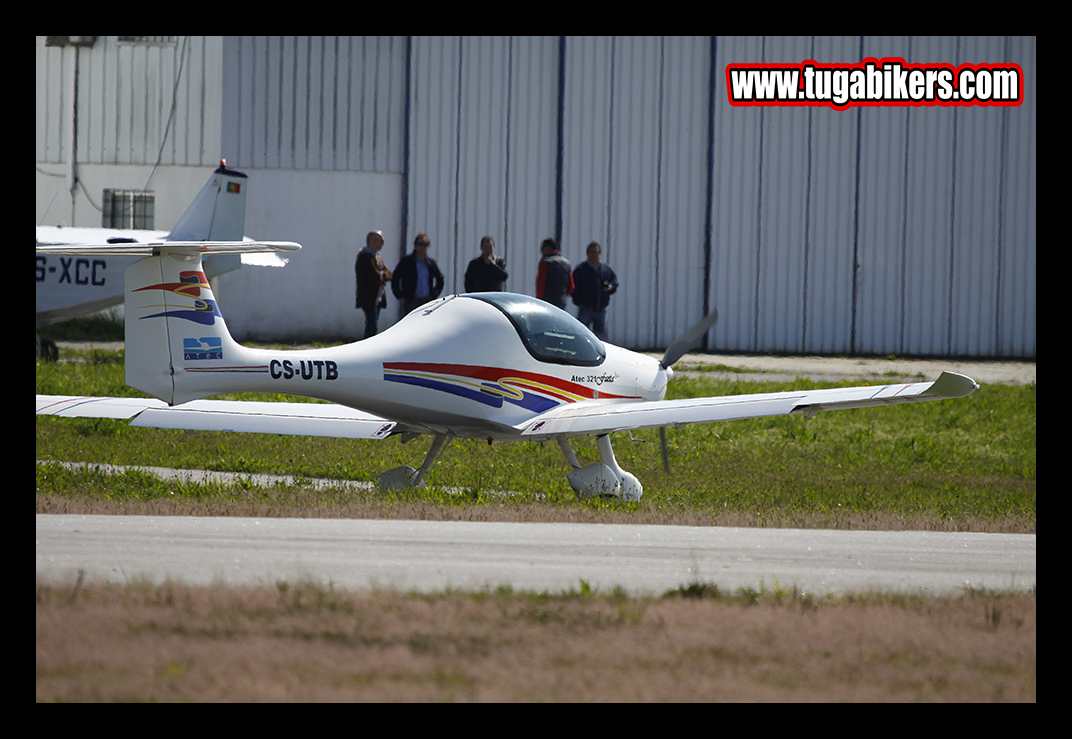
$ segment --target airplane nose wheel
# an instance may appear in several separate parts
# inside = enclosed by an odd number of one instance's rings
[[[565,437],[558,437],[558,442],[574,471],[566,476],[575,493],[583,497],[590,497],[596,495],[616,497],[626,501],[639,501],[642,495],[642,486],[635,476],[621,469],[615,459],[609,435],[605,434],[598,437],[597,441],[602,462],[581,467]]]

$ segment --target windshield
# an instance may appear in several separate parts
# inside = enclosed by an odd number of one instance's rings
[[[604,361],[606,353],[602,343],[593,333],[570,314],[550,304],[532,297],[510,293],[467,293],[467,297],[479,299],[494,305],[506,315],[514,326],[531,355],[542,361],[583,366],[597,366]]]

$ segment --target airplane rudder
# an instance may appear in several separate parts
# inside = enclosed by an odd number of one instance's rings
[[[213,394],[217,390],[212,377],[189,369],[202,369],[227,354],[233,355],[236,344],[230,336],[209,282],[203,270],[200,255],[165,254],[141,260],[128,268],[126,298],[127,368],[128,384],[170,403],[176,403]]]
[[[160,310],[165,301],[149,287],[164,284],[162,269],[162,257],[154,256],[139,260],[125,269],[125,384],[171,404],[174,394],[173,375],[166,321],[145,320],[152,314]]]
[[[195,199],[179,219],[167,238],[172,241],[241,241],[244,236],[244,222],[248,180],[246,174],[227,168],[222,162],[220,167],[214,171]]]
[[[216,208],[208,238],[211,241],[241,241],[244,236],[244,225],[248,187],[248,177],[243,173],[222,166],[214,173],[220,177],[220,184],[216,198]]]

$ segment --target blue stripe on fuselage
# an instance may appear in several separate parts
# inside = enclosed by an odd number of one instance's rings
[[[384,379],[388,381],[417,386],[444,392],[476,401],[494,408],[502,408],[504,396],[493,390],[485,392],[467,386],[450,383],[423,376],[403,375],[396,375],[385,373]],[[510,398],[505,399],[514,404],[536,413],[541,413],[557,406],[558,402],[535,394],[524,392],[521,401]]]

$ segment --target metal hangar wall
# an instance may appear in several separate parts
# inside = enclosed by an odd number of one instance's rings
[[[492,235],[509,266],[508,290],[534,294],[539,242],[554,235],[575,264],[595,239],[622,283],[609,308],[610,341],[636,348],[662,348],[711,307],[722,315],[706,342],[715,351],[999,357],[1036,356],[1035,37],[718,37],[175,37],[172,45],[131,47],[108,37],[74,53],[38,45],[37,94],[38,217],[72,180],[127,178],[164,187],[200,187],[203,169],[222,158],[251,176],[247,232],[261,238],[295,238],[307,247],[285,270],[243,270],[227,275],[221,302],[235,304],[227,318],[260,338],[357,337],[361,323],[353,308],[352,261],[367,229],[387,231],[386,261],[399,259],[420,230],[428,233],[450,291],[462,291],[464,270],[485,234]],[[900,57],[911,63],[1017,63],[1024,71],[1024,103],[1015,107],[736,107],[728,103],[725,68],[732,63],[858,62],[867,57]],[[278,315],[277,296],[297,285],[315,297]],[[76,90],[78,123],[70,114]]]

